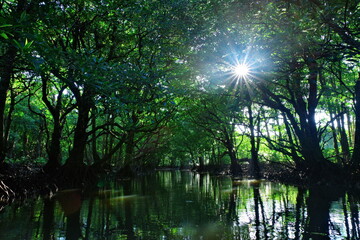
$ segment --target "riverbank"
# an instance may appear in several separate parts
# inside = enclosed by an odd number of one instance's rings
[[[15,200],[20,200],[35,197],[39,195],[51,195],[59,189],[51,178],[51,177],[42,170],[42,166],[37,164],[4,164],[0,170],[0,210],[2,206],[8,204]]]
[[[6,164],[1,167],[0,172],[0,207],[12,202],[16,199],[23,199],[35,197],[41,195],[50,196],[63,187],[57,184],[56,177],[50,175],[44,172],[42,166],[37,164]],[[262,163],[261,166],[262,178],[271,181],[305,188],[326,186],[327,187],[331,186],[336,187],[343,188],[352,192],[360,193],[360,182],[358,181],[343,179],[340,177],[335,177],[331,180],[314,180],[306,177],[306,176],[292,168],[282,164],[272,163]],[[208,166],[201,170],[188,167],[183,168],[175,167],[166,167],[156,169],[171,171],[177,170],[186,171],[192,171],[200,173],[208,173],[212,175],[230,175],[229,166]],[[250,177],[247,163],[242,165],[244,179],[249,179]]]
[[[316,176],[312,178],[307,176],[302,172],[290,166],[281,163],[273,162],[271,163],[261,163],[260,166],[262,179],[268,180],[274,182],[306,188],[317,187],[333,187],[342,188],[349,191],[360,193],[360,182],[356,179],[360,179],[360,175],[359,177],[347,175],[339,169],[339,171],[334,170],[333,175],[328,174],[323,176],[320,173]],[[226,175],[230,176],[230,165],[225,165],[223,166],[205,166],[203,169],[187,167],[183,168],[165,167],[157,169],[160,170],[181,170],[194,171],[200,173],[208,173],[212,175]],[[249,169],[249,164],[242,164],[242,178],[247,179],[251,179],[251,175]]]

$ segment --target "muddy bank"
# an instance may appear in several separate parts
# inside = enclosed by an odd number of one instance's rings
[[[3,164],[0,169],[0,205],[5,205],[15,200],[19,200],[27,198],[35,197],[39,195],[51,195],[58,190],[58,188],[52,178],[42,170],[42,166],[34,164]]]

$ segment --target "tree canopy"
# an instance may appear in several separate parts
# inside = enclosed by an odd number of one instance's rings
[[[360,81],[359,73],[360,41],[360,6],[358,1],[286,0],[275,1],[225,0],[172,0],[80,1],[76,0],[56,1],[15,0],[0,3],[0,163],[29,162],[43,164],[45,170],[54,173],[81,173],[89,167],[99,170],[120,169],[121,175],[134,171],[144,171],[161,166],[183,166],[197,167],[230,165],[230,172],[238,177],[244,174],[242,168],[249,163],[250,175],[256,178],[261,177],[261,164],[277,162],[312,178],[339,173],[353,177],[360,174]],[[235,75],[234,68],[239,62],[249,67],[247,75]]]

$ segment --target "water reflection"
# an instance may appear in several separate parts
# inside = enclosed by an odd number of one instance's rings
[[[233,181],[226,177],[213,177],[185,172],[160,172],[154,175],[141,177],[131,181],[107,182],[103,188],[85,193],[76,188],[61,192],[51,199],[32,200],[20,205],[7,206],[0,214],[0,239],[36,239],[53,240],[104,239],[108,240],[123,239],[285,239],[359,239],[359,197],[329,188],[319,188],[305,189],[262,181]]]
[[[52,200],[48,199],[44,199],[43,218],[43,227],[42,225],[43,233],[43,240],[50,240],[54,239],[54,218],[55,202]]]

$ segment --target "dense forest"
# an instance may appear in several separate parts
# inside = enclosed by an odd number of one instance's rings
[[[0,6],[0,165],[4,172],[12,166],[39,165],[46,174],[63,179],[70,179],[101,172],[116,172],[121,177],[162,167],[185,167],[205,171],[211,168],[240,177],[247,175],[254,178],[262,177],[262,166],[271,165],[280,172],[285,168],[300,177],[315,180],[355,181],[360,174],[360,5],[358,0],[124,0],[62,0],[1,0]],[[238,72],[238,65],[246,67],[244,75]],[[1,189],[6,192],[7,186],[1,182]]]

